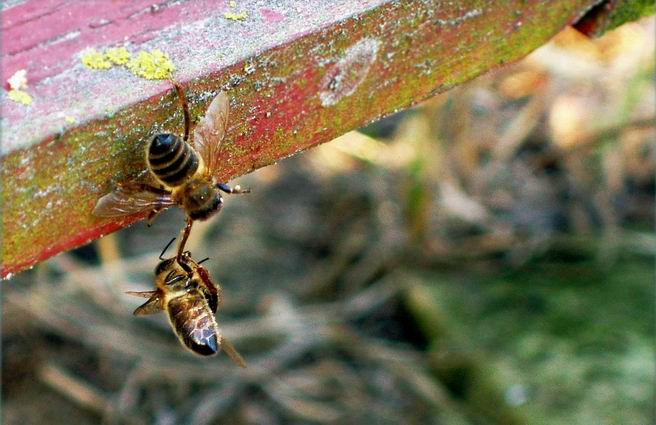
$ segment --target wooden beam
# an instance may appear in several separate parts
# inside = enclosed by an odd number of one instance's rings
[[[218,89],[228,91],[232,105],[225,160],[219,174],[225,181],[309,148],[462,83],[486,71],[525,56],[585,13],[597,0],[512,1],[500,2],[465,0],[459,2],[370,0],[280,1],[264,6],[257,0],[219,1],[98,1],[30,0],[5,2],[2,12],[3,49],[2,72],[4,80],[22,68],[27,70],[29,106],[9,101],[5,90],[2,95],[2,172],[3,246],[1,276],[6,277],[62,251],[70,249],[133,223],[142,217],[118,220],[98,219],[90,214],[95,202],[116,183],[131,179],[144,171],[144,147],[155,132],[181,131],[181,111],[168,81],[147,81],[118,66],[107,70],[89,70],[80,61],[87,48],[125,47],[129,51],[159,49],[169,55],[176,69],[173,76],[185,87],[193,118],[200,116]]]

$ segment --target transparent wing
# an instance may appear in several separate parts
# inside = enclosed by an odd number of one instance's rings
[[[160,295],[158,291],[146,291],[142,292],[131,291],[127,294],[143,297],[148,297],[149,299],[143,304],[136,309],[133,313],[136,316],[140,316],[144,315],[153,314],[163,310],[162,303]]]
[[[159,210],[167,208],[175,204],[171,198],[170,194],[161,194],[148,191],[141,191],[135,192],[119,188],[113,192],[103,196],[97,201],[92,214],[99,217],[117,217],[131,215],[152,210]]]
[[[131,295],[144,298],[149,298],[153,296],[153,295],[157,293],[157,291],[127,291],[124,293]]]
[[[220,147],[224,138],[229,114],[229,99],[225,92],[221,91],[215,97],[210,104],[204,116],[193,131],[195,148],[204,161],[210,175],[213,175],[219,164],[220,156]]]
[[[232,361],[238,365],[239,367],[246,368],[247,366],[246,362],[233,345],[227,340],[223,337],[221,337],[221,341],[220,343],[221,347],[226,354],[230,357]]]

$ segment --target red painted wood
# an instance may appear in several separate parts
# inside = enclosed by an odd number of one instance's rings
[[[78,62],[76,55],[88,46],[109,46],[123,43],[125,39],[138,44],[155,38],[163,28],[187,22],[194,22],[206,16],[208,10],[224,11],[228,9],[224,1],[200,0],[175,3],[165,2],[156,3],[151,0],[121,0],[117,1],[97,0],[77,1],[55,0],[32,0],[3,12],[1,28],[5,42],[3,64],[3,75],[11,75],[19,69],[26,68],[33,84],[47,77],[55,75]]]
[[[3,38],[2,74],[5,79],[19,69],[27,69],[32,104],[28,106],[10,102],[3,91],[2,129],[3,231],[2,277],[17,272],[61,251],[72,248],[136,221],[139,217],[115,221],[98,219],[90,214],[96,200],[117,182],[128,180],[144,171],[143,145],[159,130],[179,131],[181,114],[168,82],[143,80],[118,67],[105,71],[88,70],[79,61],[84,49],[124,46],[131,51],[158,48],[169,55],[176,67],[175,77],[186,89],[193,116],[200,115],[218,89],[227,90],[233,104],[223,167],[216,173],[225,180],[274,162],[468,80],[485,71],[524,56],[588,10],[595,0],[483,2],[473,0],[400,2],[390,0],[274,1],[238,0],[234,9],[225,1],[183,0],[174,2],[120,1],[31,0],[5,5],[1,14]],[[247,13],[243,22],[226,19],[224,12]]]

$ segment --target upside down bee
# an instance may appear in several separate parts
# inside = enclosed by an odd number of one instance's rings
[[[158,187],[145,183],[133,181],[120,185],[112,192],[101,197],[96,204],[92,214],[102,217],[118,217],[148,212],[148,223],[152,222],[158,213],[174,205],[181,207],[185,212],[187,217],[178,248],[177,258],[181,261],[186,241],[194,220],[207,220],[221,209],[223,202],[221,191],[232,194],[251,192],[237,185],[233,187],[217,181],[215,175],[221,160],[221,144],[224,138],[229,114],[229,101],[227,95],[221,91],[214,97],[205,114],[193,131],[193,138],[189,140],[190,126],[190,114],[183,90],[177,82],[172,83],[182,104],[184,119],[184,134],[182,138],[170,133],[156,134],[148,146],[146,152],[146,162],[150,173],[158,183]]]
[[[245,361],[228,340],[222,336],[214,316],[222,300],[222,292],[220,286],[211,280],[207,271],[201,264],[204,260],[197,262],[193,259],[189,251],[185,251],[180,260],[176,257],[165,259],[163,255],[173,241],[173,238],[159,256],[160,261],[155,270],[155,281],[156,289],[151,291],[127,292],[129,294],[149,299],[134,311],[134,315],[139,316],[165,311],[169,320],[170,325],[182,344],[192,352],[202,356],[211,356],[216,354],[222,349],[239,367],[246,367]]]

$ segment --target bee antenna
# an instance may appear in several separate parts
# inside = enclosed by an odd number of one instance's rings
[[[209,257],[204,258],[206,259],[200,260],[197,264],[199,265],[206,261],[210,259]]]
[[[181,86],[174,80],[170,80],[175,89],[183,108],[184,122],[184,139],[185,143],[189,138],[190,126],[190,116],[189,109],[184,92]]]
[[[163,256],[172,243],[174,242],[176,238],[174,236],[164,248],[159,257],[160,260],[164,260]]]

